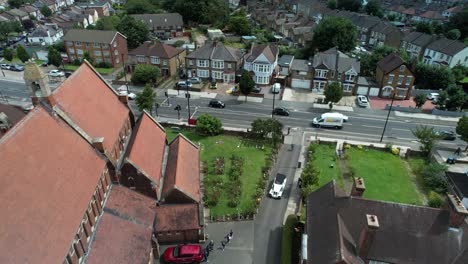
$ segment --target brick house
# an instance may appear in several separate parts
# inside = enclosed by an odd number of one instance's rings
[[[278,47],[274,45],[262,44],[253,44],[249,53],[247,54],[244,65],[244,70],[251,71],[253,72],[253,77],[256,84],[261,85],[267,85],[271,83],[272,79],[276,76],[277,72],[277,67],[279,51]]]
[[[402,39],[401,44],[401,48],[403,48],[408,54],[411,58],[415,58],[419,60],[421,60],[423,56],[425,50],[428,45],[436,39],[436,37],[431,35],[419,32],[411,32]]]
[[[147,64],[152,65],[159,68],[161,72],[161,76],[164,78],[172,76],[177,74],[181,71],[186,55],[186,49],[178,49],[173,47],[169,45],[163,44],[159,42],[155,42],[147,41],[135,49],[129,52],[129,60],[131,71],[133,71],[137,64]]]
[[[404,99],[406,100],[410,98],[412,88],[415,80],[414,75],[412,72],[400,57],[397,54],[393,53],[387,56],[378,62],[376,72],[376,79],[378,84],[380,88],[379,97],[392,97],[393,94],[396,99]]]
[[[380,22],[371,28],[370,33],[368,44],[370,47],[388,46],[396,48],[399,48],[401,43],[402,35],[401,31],[396,27],[390,23],[386,22]]]
[[[229,82],[234,82],[236,73],[240,67],[242,55],[240,50],[236,48],[226,47],[222,43],[215,40],[211,43],[209,43],[197,49],[193,52],[187,55],[185,59],[185,63],[188,77],[195,77],[215,79],[218,81]]]
[[[308,264],[323,263],[371,263],[395,263],[436,264],[442,263],[461,264],[468,260],[468,225],[465,220],[468,212],[459,199],[452,195],[448,195],[448,200],[443,208],[433,208],[390,202],[369,200],[362,197],[366,189],[364,182],[361,178],[356,178],[350,194],[345,193],[332,181],[311,194],[307,198],[307,212],[304,237],[307,242],[301,246],[308,251],[301,254],[307,258],[304,262]]]
[[[114,12],[114,8],[113,10],[112,6],[109,1],[94,1],[96,2],[91,1],[91,2],[82,3],[78,3],[77,6],[81,8],[86,10],[89,9],[93,9],[97,11],[99,17],[108,16],[112,15]]]
[[[132,17],[145,23],[148,28],[153,35],[159,38],[164,39],[183,36],[184,30],[183,17],[178,13],[162,13],[160,14],[141,14],[131,15]]]
[[[108,62],[114,67],[122,63],[122,56],[126,61],[128,52],[126,37],[116,31],[85,30],[79,29],[71,29],[65,35],[64,39],[68,57],[70,61],[77,59],[82,59],[86,51],[92,57],[96,63],[103,62]]]

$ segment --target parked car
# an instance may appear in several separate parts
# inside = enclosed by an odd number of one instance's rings
[[[11,66],[12,65],[6,64],[0,64],[0,68],[2,69],[9,70]]]
[[[279,93],[281,89],[281,85],[278,83],[274,83],[272,86],[271,91],[273,94],[277,94]]]
[[[215,108],[225,108],[225,103],[219,100],[216,100],[214,99],[209,102],[209,106]]]
[[[12,66],[10,66],[10,70],[15,71],[19,71],[17,72],[24,71],[24,66],[16,64]]]
[[[168,248],[164,251],[163,256],[165,263],[200,263],[203,259],[203,250],[201,246],[196,244],[188,244],[186,245],[173,246]]]
[[[283,107],[278,107],[274,109],[273,112],[274,115],[289,116],[289,110]]]
[[[256,86],[255,86],[252,91],[252,93],[260,93],[262,89],[260,88],[262,87]]]
[[[440,131],[435,131],[435,134],[441,138],[441,139],[446,140],[455,140],[456,138],[456,133],[452,131],[444,130],[438,130]]]
[[[192,87],[192,83],[189,81],[178,81],[176,84],[176,88],[181,89],[186,89],[187,87],[190,88]]]
[[[65,73],[59,70],[55,70],[57,69],[49,71],[49,75],[53,77],[64,77],[65,75]]]
[[[281,199],[282,194],[284,190],[286,183],[286,175],[278,173],[275,178],[273,182],[272,187],[269,192],[270,196],[273,198],[277,199]]]
[[[191,79],[190,77],[190,82],[193,84],[197,84],[201,83],[202,79],[201,81],[201,78],[197,77],[192,77]]]
[[[428,94],[427,94],[426,98],[429,100],[434,101],[432,100],[437,100],[439,96],[439,93],[430,93]]]
[[[47,67],[49,65],[48,61],[44,61],[41,65],[43,67]]]
[[[369,103],[367,97],[363,95],[358,95],[357,98],[357,102],[359,106],[364,107],[368,107],[369,105]]]

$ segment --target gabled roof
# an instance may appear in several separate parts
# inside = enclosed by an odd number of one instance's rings
[[[463,9],[463,7],[458,5],[456,6],[455,6],[446,10],[445,11],[445,12],[454,13],[458,13],[462,11]]]
[[[154,43],[149,41],[142,44],[140,46],[133,50],[129,52],[129,55],[151,56],[155,56],[161,58],[169,59],[184,51],[168,45],[158,42],[154,42]]]
[[[0,219],[0,263],[62,263],[65,256],[75,235],[95,190],[98,182],[106,165],[106,161],[94,150],[92,146],[57,115],[50,113],[41,106],[37,106],[0,140],[0,197],[2,201],[0,208],[2,215]],[[34,254],[25,254],[25,252],[34,252]]]
[[[199,165],[200,167],[199,151],[198,147],[191,142],[180,133],[169,145],[169,150],[168,163],[166,169],[166,173],[163,186],[162,197],[166,197],[175,190],[181,192],[190,198],[195,202],[199,202],[201,198],[200,191],[200,184]],[[171,202],[166,200],[169,204]]]
[[[93,43],[99,43],[110,44],[118,33],[119,34],[121,35],[125,38],[126,37],[116,31],[93,30],[77,29],[72,29],[68,31],[64,37],[65,42],[66,41],[77,41]]]
[[[189,204],[162,204],[156,207],[156,214],[153,227],[155,232],[164,232],[182,230],[189,230],[200,229],[199,208],[199,204],[193,203]]]
[[[416,9],[414,8],[409,8],[401,12],[407,15],[415,15],[416,13]]]
[[[436,11],[428,10],[430,11],[427,11],[419,15],[421,17],[431,19],[444,19],[446,18],[442,16],[440,12]]]
[[[458,229],[449,228],[449,212],[443,209],[439,209],[388,202],[376,201],[344,195],[339,189],[334,182],[330,182],[307,197],[307,216],[306,231],[308,235],[308,263],[362,263],[356,262],[358,245],[361,233],[366,224],[366,214],[376,215],[378,219],[379,226],[369,250],[368,259],[376,260],[389,263],[402,263],[427,264],[454,263],[456,258],[463,258],[463,254],[468,254],[468,225],[465,221]]]
[[[294,59],[293,64],[292,62],[291,70],[299,71],[303,71],[308,72],[310,69],[309,64],[310,62],[308,60]]]
[[[467,45],[461,42],[456,40],[452,40],[445,38],[441,38],[431,43],[427,46],[427,49],[430,49],[436,51],[453,56],[454,55],[468,47],[467,46]]]
[[[20,10],[27,13],[30,13],[38,11],[39,10],[35,7],[31,5],[26,5],[21,7],[20,6]]]
[[[262,54],[266,57],[269,62],[270,63],[274,63],[277,57],[279,52],[278,48],[274,45],[262,44],[253,44],[249,55],[245,61],[252,62],[254,61]]]
[[[165,27],[169,26],[178,27],[183,27],[183,20],[182,16],[178,13],[162,13],[160,14],[142,14],[130,15],[133,17],[138,20],[139,20],[143,21],[151,30],[153,27]]]
[[[398,32],[399,32],[398,28],[393,25],[393,24],[386,22],[381,22],[372,27],[372,31],[384,34],[386,35],[391,33]]]
[[[324,51],[314,55],[312,66],[316,68],[321,65],[325,66],[327,69],[335,71],[336,67],[337,62],[338,64],[338,72],[345,72],[352,68],[359,74],[360,72],[360,62],[355,59],[356,58],[351,58],[345,54],[335,48],[331,48],[331,49]],[[338,56],[338,62],[336,61]]]
[[[76,5],[82,8],[100,7],[103,7],[107,5],[111,6],[110,5],[108,1],[89,1],[91,2],[86,2],[84,3],[78,2]]]
[[[163,165],[164,153],[166,145],[166,134],[164,128],[145,111],[144,111],[136,125],[132,133],[132,137],[128,146],[128,154],[126,154],[126,160],[128,160],[140,170],[141,170],[155,182],[159,188]]]
[[[19,9],[15,9],[17,8],[6,11],[8,13],[14,16],[21,17],[29,16],[27,15],[29,14]]]
[[[52,37],[56,35],[57,34],[57,30],[53,27],[43,26],[45,25],[40,25],[36,27],[36,29],[28,36],[31,37],[47,37],[48,35],[47,31],[49,31],[50,36]]]
[[[405,41],[412,44],[420,47],[424,47],[430,43],[433,39],[433,36],[424,33],[418,32],[411,32],[402,39],[402,41]]]
[[[130,112],[129,107],[120,102],[116,93],[87,62],[84,63],[53,92],[53,94],[58,106],[82,129],[92,138],[104,137],[104,146],[109,152],[113,151],[114,144],[117,140],[125,120],[129,117]]]
[[[185,57],[190,58],[212,60],[217,60],[230,61],[234,62],[239,61],[241,57],[241,53],[239,49],[230,47],[225,47],[223,43],[215,41],[211,43],[208,43],[200,48],[197,49]]]
[[[404,64],[405,64],[403,60],[400,57],[400,56],[395,53],[391,53],[382,59],[378,62],[377,67],[378,68],[382,70],[384,74],[386,74],[390,72]]]
[[[372,27],[379,23],[381,20],[380,18],[373,16],[363,15],[359,15],[354,19],[353,24],[361,28],[367,28],[367,29]]]

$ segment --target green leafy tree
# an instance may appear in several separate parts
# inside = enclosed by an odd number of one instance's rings
[[[201,114],[197,119],[196,129],[200,134],[213,136],[222,133],[222,125],[221,121],[217,118],[208,114]]]
[[[3,55],[6,60],[11,61],[13,60],[13,51],[11,49],[7,48],[5,48],[4,51]]]
[[[459,29],[451,29],[453,30],[449,30],[446,34],[446,36],[448,39],[457,40],[461,37],[461,33]]]
[[[135,69],[135,70],[132,75],[131,79],[132,83],[141,85],[142,84],[146,84],[151,83],[156,84],[158,79],[160,76],[160,69],[151,65],[142,64],[138,64]]]
[[[355,45],[357,41],[357,30],[353,23],[348,19],[340,17],[327,17],[320,22],[314,31],[314,36],[312,44],[313,51],[316,47],[320,51],[326,50],[333,47],[338,47],[339,50],[343,52],[348,52],[354,49]]]
[[[91,65],[94,65],[94,58],[92,57],[91,56],[89,52],[87,51],[85,51],[83,55],[83,60],[87,60]]]
[[[173,1],[169,1],[162,6],[166,9],[171,12],[176,12],[182,15],[185,22],[189,24],[193,23],[204,24],[215,24],[219,23],[224,24],[229,16],[229,9],[227,1],[221,0],[177,0]]]
[[[19,45],[16,48],[16,54],[19,59],[24,63],[30,59],[30,57],[29,55],[23,46]]]
[[[60,52],[55,49],[56,48],[50,47],[48,51],[48,60],[49,64],[51,64],[57,67],[59,67],[62,63],[62,58]]]
[[[117,30],[125,36],[127,37],[127,44],[129,49],[133,49],[138,47],[141,44],[148,39],[149,32],[147,26],[143,22],[136,19],[130,16],[126,15],[121,20],[121,21],[117,27]]]
[[[460,118],[457,124],[456,131],[456,133],[460,135],[462,140],[468,143],[468,116],[464,116]],[[467,148],[468,150],[468,145]]]
[[[151,113],[155,104],[156,93],[152,87],[148,84],[146,84],[145,87],[141,93],[137,95],[135,100],[137,106],[140,112],[141,111],[146,110]]]
[[[391,21],[395,21],[397,18],[398,17],[394,14],[389,14],[387,17],[388,20]]]
[[[447,92],[447,91],[444,90],[440,92],[436,102],[435,103],[439,109],[445,109],[446,107],[447,101],[448,103],[449,96]]]
[[[434,32],[434,27],[433,29],[432,24],[425,22],[420,22],[416,24],[415,30],[418,32],[429,34],[433,34]]]
[[[247,95],[250,94],[255,86],[255,83],[250,72],[245,70],[244,70],[241,75],[239,82],[239,87],[240,91],[244,96],[245,94],[245,101],[247,101]]]
[[[383,17],[383,12],[380,3],[380,1],[376,0],[369,0],[367,3],[366,7],[365,5],[365,10],[367,14],[379,17]]]
[[[332,109],[333,105],[333,103],[336,103],[340,101],[343,96],[343,90],[339,82],[331,82],[327,87],[324,92],[325,98],[325,102],[330,104],[329,105],[330,109]]]
[[[424,156],[428,159],[429,159],[436,142],[441,138],[435,133],[435,132],[433,127],[423,126],[417,126],[413,131],[412,129],[412,133],[417,139],[417,141],[421,144],[420,149]]]
[[[320,171],[316,169],[317,168],[313,165],[313,161],[314,160],[310,159],[303,170],[301,175],[302,185],[302,194],[304,198],[307,197],[310,193],[314,191],[319,184],[320,175]]]
[[[327,3],[327,7],[330,9],[337,9],[337,1],[335,0],[328,0]]]
[[[63,40],[58,42],[57,42],[54,44],[50,46],[52,47],[58,51],[60,52],[64,52],[65,54],[66,50],[65,45]]]
[[[182,40],[178,40],[172,45],[175,47],[182,47],[185,43],[186,42]]]
[[[362,3],[361,0],[338,0],[337,4],[338,9],[342,9],[354,12],[358,12],[361,8],[362,7]]]
[[[416,95],[413,99],[413,100],[415,103],[417,108],[421,108],[425,103],[427,99],[426,100],[426,95],[424,94],[420,94]]]
[[[272,140],[273,145],[275,145],[280,142],[281,139],[283,134],[282,135],[283,124],[277,120],[272,118],[266,119],[259,119],[261,118],[254,120],[251,125],[252,128],[250,134],[255,138],[263,140],[266,140],[271,138]]]
[[[245,35],[250,35],[251,33],[251,23],[248,18],[244,15],[245,16],[235,15],[237,16],[232,16],[229,18],[228,27],[229,29],[237,34],[242,36]]]
[[[428,195],[428,203],[429,207],[436,208],[440,208],[444,205],[445,201],[444,197],[437,193],[438,192],[430,191]]]
[[[100,18],[99,19],[96,24],[96,29],[99,30],[116,30],[121,21],[121,19],[120,17],[116,15],[111,15],[113,16],[107,16]]]
[[[454,78],[452,73],[448,67],[443,67],[435,65],[430,65],[419,63],[416,67],[414,72],[416,84],[417,89],[429,89],[433,90],[444,89],[455,83]]]
[[[447,89],[448,99],[445,106],[448,110],[453,111],[461,111],[463,107],[467,102],[468,101],[468,97],[465,93],[463,89],[455,85],[452,85]]]
[[[8,35],[11,33],[18,32],[16,33],[22,32],[23,28],[23,27],[20,22],[15,20],[16,21],[6,21],[0,22],[0,34],[1,40],[6,40],[8,39]]]
[[[460,64],[458,64],[451,69],[455,81],[459,81],[468,76],[468,67],[464,66]]]
[[[468,37],[468,7],[465,7],[462,11],[450,17],[449,21],[448,26],[451,29],[459,29],[461,33],[461,35],[460,39],[464,39]]]
[[[144,14],[153,13],[155,10],[155,6],[152,4],[147,0],[128,0],[125,5],[125,10],[126,10],[128,14]]]
[[[23,0],[8,0],[8,5],[12,8],[18,8],[23,4],[26,2]]]
[[[41,7],[40,10],[41,14],[46,17],[50,17],[52,14],[52,10],[46,5],[45,5]]]

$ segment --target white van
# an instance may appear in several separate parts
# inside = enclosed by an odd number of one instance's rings
[[[314,118],[312,122],[313,126],[318,127],[331,127],[339,129],[341,129],[343,125],[343,123],[345,119],[343,114],[339,113],[324,113],[319,117]]]
[[[272,93],[277,94],[280,92],[281,88],[281,87],[280,83],[275,83],[273,84],[271,89]]]

